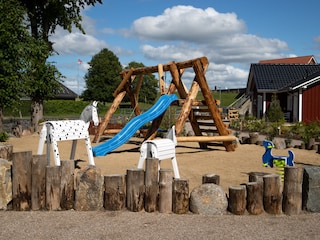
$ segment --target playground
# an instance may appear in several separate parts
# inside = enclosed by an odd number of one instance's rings
[[[200,149],[197,142],[178,142],[176,149],[176,157],[181,177],[189,180],[190,191],[201,183],[202,179],[202,175],[214,173],[220,176],[220,184],[227,193],[228,187],[237,185],[248,182],[248,172],[254,172],[276,173],[276,168],[269,168],[263,167],[262,160],[262,156],[265,151],[265,147],[252,144],[238,144],[236,151],[227,152],[223,146],[210,147],[209,149]],[[127,169],[137,167],[140,155],[140,147],[144,139],[133,137],[125,144],[105,156],[95,157],[95,165],[100,168],[103,174],[125,174]],[[8,143],[13,144],[13,151],[26,151],[30,150],[35,154],[37,151],[39,140],[39,134],[27,136],[19,138],[10,138]],[[294,148],[295,160],[295,165],[319,165],[320,155],[314,150],[306,150]],[[78,166],[83,167],[88,165],[88,157],[84,142],[84,140],[79,140],[74,159],[80,159],[84,162],[78,162]],[[69,159],[72,141],[61,141],[59,145],[61,160],[65,160]],[[273,149],[274,155],[288,155],[288,149]],[[173,169],[170,159],[161,162],[161,167]],[[92,143],[93,147],[102,143]],[[52,159],[52,165],[54,164]]]

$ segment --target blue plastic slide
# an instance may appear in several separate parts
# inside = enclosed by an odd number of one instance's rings
[[[147,111],[142,114],[135,117],[125,125],[123,129],[119,133],[109,140],[97,146],[93,147],[93,152],[94,156],[104,156],[110,152],[124,144],[145,124],[161,115],[171,104],[173,102],[178,99],[176,95],[172,94],[173,95],[162,95],[156,103]]]

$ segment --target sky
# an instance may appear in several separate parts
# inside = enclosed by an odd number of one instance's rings
[[[84,77],[90,67],[88,62],[105,47],[116,55],[123,66],[127,66],[132,61],[142,63],[146,66],[155,66],[159,64],[166,64],[172,61],[179,62],[206,56],[209,61],[209,67],[205,75],[210,88],[225,89],[245,88],[251,64],[262,60],[301,56],[314,55],[317,61],[320,56],[319,8],[320,10],[320,0],[270,0],[266,1],[248,0],[200,0],[186,1],[174,0],[119,0],[115,1],[103,0],[103,4],[97,4],[93,7],[86,7],[81,13],[83,21],[82,25],[85,30],[85,35],[74,27],[71,33],[60,28],[49,39],[54,42],[53,48],[60,54],[50,57],[49,61],[55,64],[60,72],[65,76],[64,85],[80,95],[86,87]],[[189,89],[193,77],[193,71],[187,71],[182,75],[182,80]],[[169,72],[164,76],[168,85],[171,80],[171,76]]]

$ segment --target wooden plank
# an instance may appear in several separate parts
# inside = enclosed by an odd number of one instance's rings
[[[205,56],[203,57],[194,59],[176,63],[178,69],[182,69],[189,68],[193,67],[195,61],[199,60],[203,62],[208,62],[207,58]],[[145,67],[133,69],[133,70],[132,74],[135,75],[146,74],[150,74],[158,72],[158,66],[148,66],[150,67]],[[163,64],[163,71],[169,71],[170,67],[170,63],[166,64]],[[127,74],[126,73],[130,70],[126,70],[121,73]]]
[[[218,142],[231,141],[235,141],[236,139],[236,137],[234,136],[228,136],[224,135],[226,136],[196,136],[182,137],[177,137],[177,141],[180,142]]]

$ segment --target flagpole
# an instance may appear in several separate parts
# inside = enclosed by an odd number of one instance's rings
[[[78,61],[78,65],[77,76],[77,86],[78,98],[80,95],[79,90],[80,92],[80,85],[79,87],[80,83],[80,75],[79,74],[80,66],[82,63],[82,61],[79,57]]]

